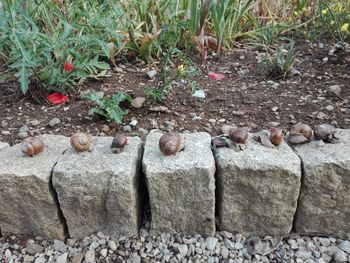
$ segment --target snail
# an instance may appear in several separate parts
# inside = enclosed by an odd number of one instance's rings
[[[263,145],[266,147],[271,148],[275,148],[275,146],[277,146],[282,142],[283,138],[283,134],[281,130],[277,128],[273,127],[268,130],[264,130],[261,132],[256,136],[255,135],[255,140],[259,141]]]
[[[169,132],[162,135],[159,141],[159,146],[160,150],[163,154],[167,156],[174,155],[178,152],[182,150],[184,147],[184,141],[182,136],[181,135],[181,134],[173,132]]]
[[[88,135],[84,133],[75,133],[75,134],[71,136],[70,141],[71,146],[78,152],[90,151],[91,149],[91,136]]]
[[[246,128],[238,128],[234,129],[234,128],[229,130],[229,139],[241,150],[242,150],[247,147],[246,146],[247,141],[248,137],[248,132]]]
[[[45,146],[42,140],[38,137],[29,137],[25,139],[24,139],[21,145],[21,151],[28,156],[32,157],[33,156],[38,154],[44,150]]]
[[[333,139],[337,139],[335,136],[336,129],[335,128],[335,127],[329,124],[319,124],[321,125],[317,125],[314,130],[314,135],[316,140],[322,140],[325,142],[332,142]]]
[[[213,148],[226,147],[228,147],[228,143],[225,138],[221,137],[213,137],[211,143]]]
[[[301,144],[310,141],[311,138],[313,133],[311,128],[307,125],[302,123],[298,123],[291,127],[289,134],[287,138],[287,141],[291,144]]]
[[[127,137],[121,134],[117,134],[114,138],[111,145],[112,151],[116,153],[120,152],[128,143],[128,141]]]

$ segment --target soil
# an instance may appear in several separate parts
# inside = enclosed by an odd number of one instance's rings
[[[156,128],[179,131],[206,131],[213,135],[221,134],[222,125],[248,126],[253,132],[272,126],[288,129],[292,123],[303,122],[312,126],[318,123],[330,123],[340,128],[350,128],[350,63],[347,56],[343,50],[336,51],[334,55],[329,55],[330,48],[334,47],[334,43],[315,44],[303,41],[296,47],[301,50],[296,61],[294,75],[290,74],[284,79],[272,81],[266,76],[261,59],[265,56],[265,52],[246,47],[225,52],[221,57],[210,55],[205,67],[198,67],[198,75],[190,80],[196,81],[196,86],[204,90],[206,96],[203,100],[193,97],[189,85],[190,79],[183,80],[177,79],[176,84],[165,99],[159,103],[147,98],[142,108],[136,109],[126,105],[129,112],[124,118],[124,124],[117,125],[88,114],[94,103],[80,98],[81,92],[88,90],[103,91],[107,96],[122,90],[134,97],[146,97],[143,87],[155,85],[156,80],[149,80],[147,73],[152,67],[159,71],[159,64],[154,63],[150,66],[140,63],[134,64],[123,61],[118,65],[122,72],[111,72],[111,76],[99,81],[89,81],[79,88],[78,92],[70,95],[70,102],[57,106],[37,103],[33,98],[40,99],[40,95],[21,97],[18,84],[14,79],[0,84],[0,140],[13,144],[22,140],[18,135],[20,126],[27,125],[32,133],[51,133],[69,136],[76,132],[80,131],[102,136],[113,136],[133,119],[137,120],[137,126],[127,134],[144,136],[145,130]],[[327,91],[331,85],[340,85],[342,93],[338,96]],[[221,73],[226,77],[220,81],[207,77],[209,72]],[[51,128],[48,124],[52,118],[59,118],[62,122]],[[151,111],[158,106],[164,106],[158,111]],[[36,119],[41,123],[32,123]]]

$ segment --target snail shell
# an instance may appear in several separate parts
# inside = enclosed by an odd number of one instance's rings
[[[248,133],[246,128],[239,128],[235,129],[230,129],[229,133],[229,137],[231,141],[237,144],[246,144],[248,137]]]
[[[116,149],[117,152],[124,148],[128,143],[128,141],[127,137],[121,134],[117,134],[114,138],[112,142],[111,148]]]
[[[317,125],[314,130],[314,135],[317,140],[322,140],[326,142],[331,142],[334,137],[335,139],[334,133],[336,132],[335,127],[329,124],[319,124],[321,125]]]
[[[28,156],[32,156],[31,157],[37,154],[38,154],[44,150],[45,146],[42,140],[38,137],[29,137],[25,139],[24,139],[21,145],[21,151]]]
[[[300,134],[309,139],[311,138],[313,133],[312,129],[307,125],[302,123],[298,123],[291,127],[289,134],[292,135]]]
[[[88,135],[84,133],[75,133],[75,134],[71,136],[70,141],[71,146],[78,152],[90,151],[91,143],[91,136]]]
[[[277,146],[282,142],[283,138],[283,134],[281,130],[277,128],[273,127],[269,129],[269,138],[272,144],[276,146]]]
[[[270,132],[266,130],[262,130],[264,131],[260,132],[254,137],[256,141],[260,142],[263,145],[268,148],[275,148],[275,145],[271,142],[270,137]]]
[[[182,136],[178,133],[173,132],[169,132],[162,135],[159,141],[159,146],[160,150],[163,154],[167,156],[171,155],[175,155],[176,153],[180,151],[184,148],[184,144]]]

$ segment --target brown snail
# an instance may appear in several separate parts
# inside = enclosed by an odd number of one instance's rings
[[[307,125],[302,123],[298,123],[291,127],[289,134],[287,138],[287,141],[291,144],[301,144],[310,141],[311,138],[313,133],[312,129]]]
[[[263,145],[266,147],[271,148],[273,148],[281,143],[283,139],[283,134],[281,130],[277,128],[273,127],[268,130],[264,130],[261,132],[256,136],[255,135],[255,140],[259,141]]]
[[[238,148],[242,150],[243,149],[247,146],[246,145],[248,137],[248,132],[246,128],[234,128],[229,130],[229,138]]]
[[[28,156],[32,157],[33,156],[38,154],[44,150],[45,146],[42,140],[38,137],[29,137],[25,139],[24,139],[21,145],[21,151]]]
[[[323,140],[325,142],[332,142],[333,139],[336,139],[335,134],[336,130],[335,127],[329,124],[320,124],[315,127],[314,132],[315,139],[319,140]]]
[[[78,152],[90,151],[91,149],[91,136],[88,135],[84,133],[75,133],[75,134],[71,136],[70,141],[71,146]]]
[[[121,151],[128,143],[128,141],[127,137],[121,134],[117,134],[113,139],[111,146],[113,152],[117,153]]]
[[[171,155],[175,155],[177,152],[181,151],[184,147],[184,142],[182,137],[179,133],[173,132],[169,132],[162,135],[159,141],[159,146],[160,150],[163,154],[167,156]]]

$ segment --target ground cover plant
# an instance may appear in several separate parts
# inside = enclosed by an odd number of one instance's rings
[[[141,124],[148,113],[151,124],[154,118],[161,122],[167,119],[176,119],[180,123],[181,113],[173,117],[167,111],[162,118],[159,113],[140,111],[130,106],[133,98],[146,97],[146,107],[184,104],[183,115],[193,108],[191,118],[196,119],[216,108],[214,100],[199,100],[192,96],[197,92],[205,95],[234,92],[228,81],[242,85],[250,86],[252,80],[271,81],[293,82],[292,76],[302,76],[298,70],[303,68],[303,55],[309,52],[303,43],[328,45],[332,55],[324,54],[319,58],[313,50],[311,56],[321,63],[333,63],[339,66],[339,72],[347,72],[350,34],[350,1],[344,0],[296,0],[175,0],[147,0],[67,1],[63,0],[29,1],[1,0],[0,5],[0,80],[1,104],[4,119],[10,107],[19,108],[18,103],[34,108],[33,100],[43,107],[56,112],[56,108],[50,108],[47,96],[54,92],[59,92],[70,98],[61,108],[79,108],[81,116],[94,112],[113,129],[119,129],[133,118],[139,119]],[[204,80],[212,73],[222,73],[225,79],[216,81],[213,88],[206,88],[211,84]],[[79,119],[77,126],[92,125],[101,120],[89,115]],[[199,120],[199,129],[213,132],[212,125]],[[88,100],[80,94],[88,89],[93,90]],[[91,95],[95,91],[103,91],[105,96],[101,98]],[[6,133],[1,135],[8,138],[8,126],[5,122],[2,127]],[[59,113],[71,120],[70,110]],[[249,55],[255,53],[257,63],[251,63]],[[346,105],[339,96],[336,102],[339,107]],[[115,94],[124,94],[123,100],[115,100]],[[236,107],[246,99],[239,101],[227,103]],[[151,79],[146,73],[153,70],[157,73]],[[248,75],[250,64],[255,64],[254,69]],[[342,123],[346,125],[347,116],[342,116]],[[328,80],[325,85],[338,84]],[[314,107],[313,112],[305,113],[304,117],[317,111]],[[27,123],[20,116],[19,123]],[[246,122],[241,115],[240,124]],[[315,69],[321,68],[312,64]]]

